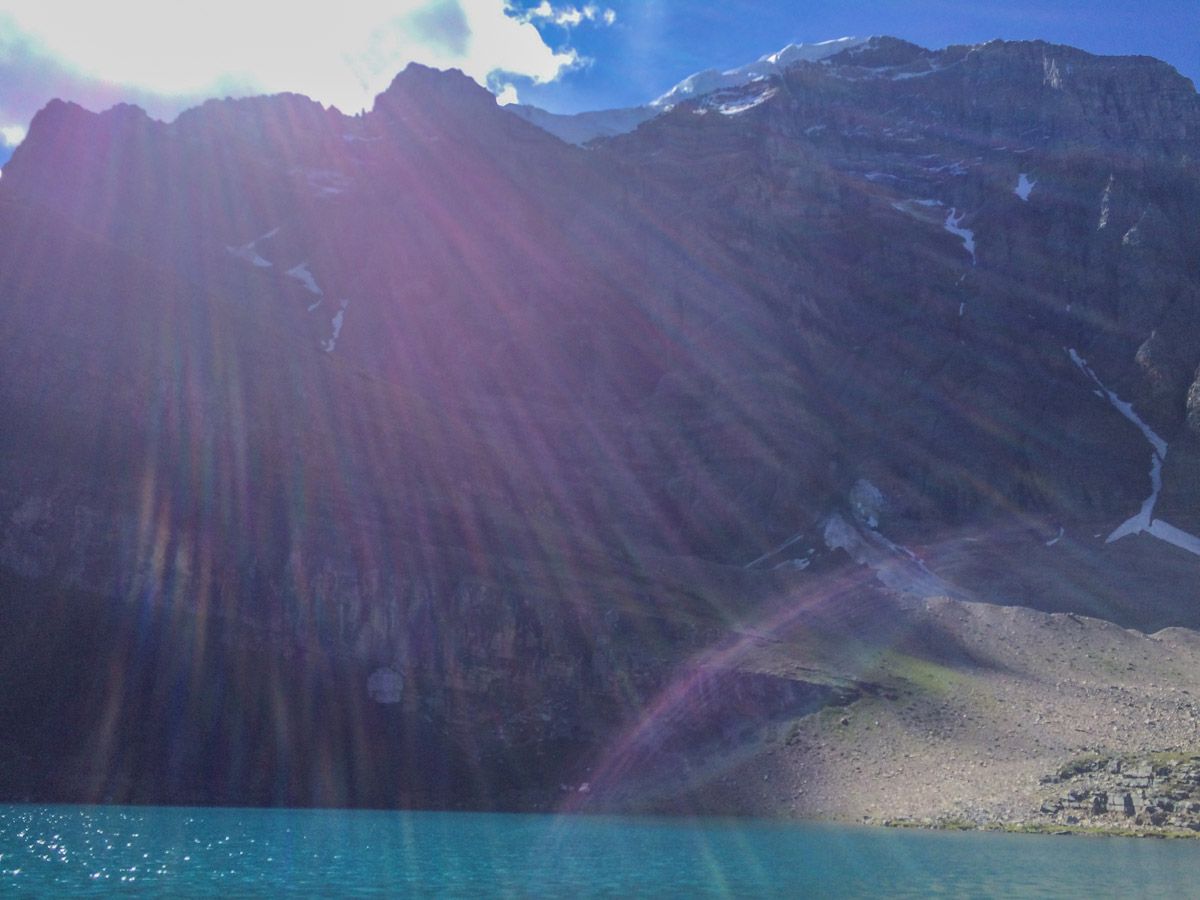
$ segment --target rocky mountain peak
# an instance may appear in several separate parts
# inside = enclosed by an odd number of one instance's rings
[[[1,197],[37,197],[40,204],[69,206],[85,183],[97,176],[97,167],[113,154],[128,160],[127,151],[135,156],[148,152],[164,135],[169,127],[147,115],[141,107],[129,104],[119,104],[101,113],[94,113],[75,103],[54,99],[36,114],[25,138],[5,166]]]
[[[75,135],[112,135],[120,131],[152,121],[140,107],[129,104],[120,104],[102,113],[95,113],[76,103],[55,98],[35,114],[22,145],[27,149],[27,153],[14,155],[33,157],[50,152],[64,141],[71,141]]]
[[[898,38],[887,36],[874,36],[864,43],[849,47],[835,55],[829,57],[829,64],[836,65],[850,64],[866,67],[890,67],[910,65],[919,60],[931,58],[935,52],[915,44]]]
[[[336,112],[303,95],[295,93],[281,93],[272,95],[237,98],[211,99],[199,106],[182,112],[173,124],[182,135],[198,134],[215,129],[239,131],[245,129],[258,130],[276,128],[288,123],[289,127],[304,128],[319,127],[322,122],[338,116]]]
[[[440,70],[413,61],[397,74],[387,89],[375,98],[374,111],[407,106],[415,106],[428,108],[465,107],[478,110],[497,107],[494,95],[458,69]]]

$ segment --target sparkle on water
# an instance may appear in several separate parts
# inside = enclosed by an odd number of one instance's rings
[[[1098,885],[1109,895],[1137,895],[1151,882],[1167,896],[1189,896],[1200,859],[1200,842],[1092,838],[1058,839],[999,834],[943,833],[793,825],[747,820],[679,820],[366,811],[67,806],[0,806],[0,893],[64,896],[113,893],[184,896],[306,895],[601,896],[891,896],[1084,897]]]

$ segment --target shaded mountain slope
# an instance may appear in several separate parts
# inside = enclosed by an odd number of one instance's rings
[[[2,665],[22,686],[5,709],[26,727],[52,685],[68,678],[82,716],[57,771],[49,736],[71,728],[71,711],[6,753],[49,767],[16,766],[7,793],[199,801],[215,778],[221,802],[514,803],[587,778],[587,767],[700,652],[774,602],[821,606],[819,579],[859,573],[906,599],[943,595],[1104,616],[1129,627],[1198,626],[1194,576],[1200,568],[1200,437],[1193,416],[1200,355],[1200,101],[1189,83],[1156,60],[1103,58],[1035,42],[930,51],[884,37],[753,82],[690,98],[630,133],[579,150],[509,113],[464,76],[410,66],[363,116],[347,117],[296,95],[208,103],[164,125],[127,106],[97,115],[58,101],[39,113],[0,181],[0,401],[8,427],[0,439],[0,561],[10,633],[45,639],[36,653],[7,641]],[[871,681],[825,670],[767,683],[735,663],[711,687],[721,717],[795,717]],[[112,779],[88,767],[85,748],[103,738]],[[222,747],[210,779],[196,747]],[[145,657],[122,694],[114,671]],[[228,691],[218,712],[202,688],[211,682]]]

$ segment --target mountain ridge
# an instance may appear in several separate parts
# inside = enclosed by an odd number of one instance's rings
[[[875,698],[876,683],[843,625],[878,609],[923,660],[941,660],[940,633],[919,611],[946,594],[979,605],[990,623],[1010,605],[1099,618],[1144,631],[1198,626],[1197,554],[1154,535],[1153,522],[1200,535],[1200,442],[1191,401],[1200,383],[1200,101],[1160,64],[1114,61],[1031,42],[928,51],[882,40],[754,82],[688,99],[630,132],[577,149],[514,116],[465,76],[410,66],[363,116],[349,117],[296,95],[208,103],[167,125],[128,107],[97,115],[59,101],[39,114],[0,182],[0,408],[14,424],[0,439],[0,573],[10,634],[49,633],[35,654],[7,641],[0,663],[15,689],[0,712],[33,728],[8,754],[7,794],[201,802],[210,777],[222,802],[483,805],[519,808],[556,802],[679,684],[699,684],[716,712],[683,728],[704,746],[727,747],[740,723],[812,720],[813,707]],[[838,637],[846,667],[802,654],[767,671],[710,651],[784,614]],[[79,646],[74,712],[34,729],[48,686],[61,684],[62,646]],[[144,660],[124,704],[86,673],[125,658]],[[1106,544],[1154,494],[1146,528]],[[322,780],[318,759],[335,760],[336,785]],[[237,756],[249,734],[257,748],[253,767]],[[93,714],[121,708],[113,733]],[[162,712],[176,695],[186,728]],[[223,685],[218,704],[200,689],[210,679]],[[112,760],[87,757],[102,738]]]
[[[677,102],[694,99],[717,90],[743,87],[757,79],[779,74],[784,69],[803,62],[826,64],[872,63],[873,77],[913,78],[931,74],[939,59],[957,60],[967,53],[994,45],[1017,44],[1054,51],[1068,51],[1088,58],[1106,60],[1141,60],[1157,67],[1165,66],[1178,74],[1169,64],[1145,56],[1103,56],[1041,41],[1005,41],[998,39],[974,45],[950,45],[941,50],[930,50],[894,37],[877,36],[864,39],[844,38],[812,44],[790,44],[775,53],[765,55],[755,62],[729,70],[706,70],[685,78],[658,98],[638,107],[593,111],[564,115],[550,113],[533,106],[513,104],[510,110],[568,142],[582,145],[598,137],[608,137],[631,131]]]

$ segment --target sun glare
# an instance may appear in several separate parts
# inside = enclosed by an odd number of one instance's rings
[[[15,0],[7,9],[19,30],[32,38],[41,50],[88,77],[167,95],[297,91],[351,113],[369,106],[373,98],[409,60],[440,67],[458,67],[484,85],[493,73],[508,73],[546,82],[579,62],[574,52],[549,48],[533,25],[510,16],[503,0],[465,0],[458,4],[432,0],[354,0],[337,5],[336,13],[279,1],[247,4],[234,0],[214,0],[207,4],[168,4],[153,0],[120,0],[107,4],[79,4],[73,0]]]

